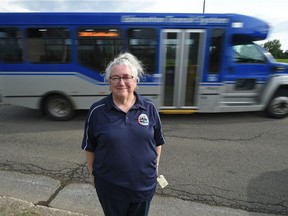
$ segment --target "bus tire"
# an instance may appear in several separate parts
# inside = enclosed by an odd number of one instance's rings
[[[277,119],[285,118],[288,114],[288,91],[284,90],[281,90],[275,94],[268,104],[265,110],[265,114],[269,117]]]
[[[48,118],[57,121],[65,121],[69,120],[74,117],[75,113],[74,107],[69,99],[61,95],[51,95],[45,99],[44,106],[44,111]]]

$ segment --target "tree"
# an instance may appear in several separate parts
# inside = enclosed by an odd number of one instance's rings
[[[275,58],[285,58],[286,56],[285,52],[282,50],[281,49],[281,44],[279,40],[278,39],[274,39],[276,40],[269,41],[265,43],[264,43],[263,47],[267,49],[273,56]]]

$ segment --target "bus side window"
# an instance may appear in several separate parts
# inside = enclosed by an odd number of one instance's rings
[[[70,60],[70,52],[71,40],[69,34],[69,30],[65,28],[27,28],[27,42],[28,60],[33,63],[68,63]]]
[[[22,62],[23,57],[22,56],[23,52],[22,41],[23,43],[22,34],[19,29],[15,28],[0,28],[0,60],[1,62],[10,63],[18,63]]]
[[[224,33],[225,33],[224,29],[213,29],[211,34],[211,38],[209,50],[209,55],[208,72],[211,73],[219,73],[222,54],[223,47]]]
[[[99,73],[103,73],[106,67],[111,60],[120,53],[122,48],[120,30],[113,28],[98,29],[100,28],[86,27],[88,28],[79,28],[77,33],[78,35],[77,47],[78,59],[80,63],[86,67],[98,72]]]
[[[151,28],[132,28],[128,30],[128,50],[138,58],[141,59],[142,63],[144,64],[145,68],[147,74],[151,74],[155,73],[156,69],[156,51],[157,47],[156,36],[156,30]]]

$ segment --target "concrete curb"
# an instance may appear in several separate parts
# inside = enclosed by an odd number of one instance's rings
[[[33,203],[25,201],[20,199],[9,197],[4,196],[0,196],[0,215],[7,216],[11,216],[24,214],[27,215],[28,213],[34,216],[46,216],[44,215],[51,216],[86,216],[86,215],[69,211],[48,207],[38,205],[34,205]]]

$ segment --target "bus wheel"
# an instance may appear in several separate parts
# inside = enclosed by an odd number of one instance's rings
[[[265,110],[265,112],[268,116],[273,118],[280,119],[286,117],[288,114],[288,92],[282,90],[275,94],[275,95],[271,100]]]
[[[53,95],[46,98],[46,99],[44,103],[44,111],[45,113],[50,119],[58,121],[64,121],[69,120],[74,117],[75,113],[75,111],[72,104],[66,97],[59,95]]]

